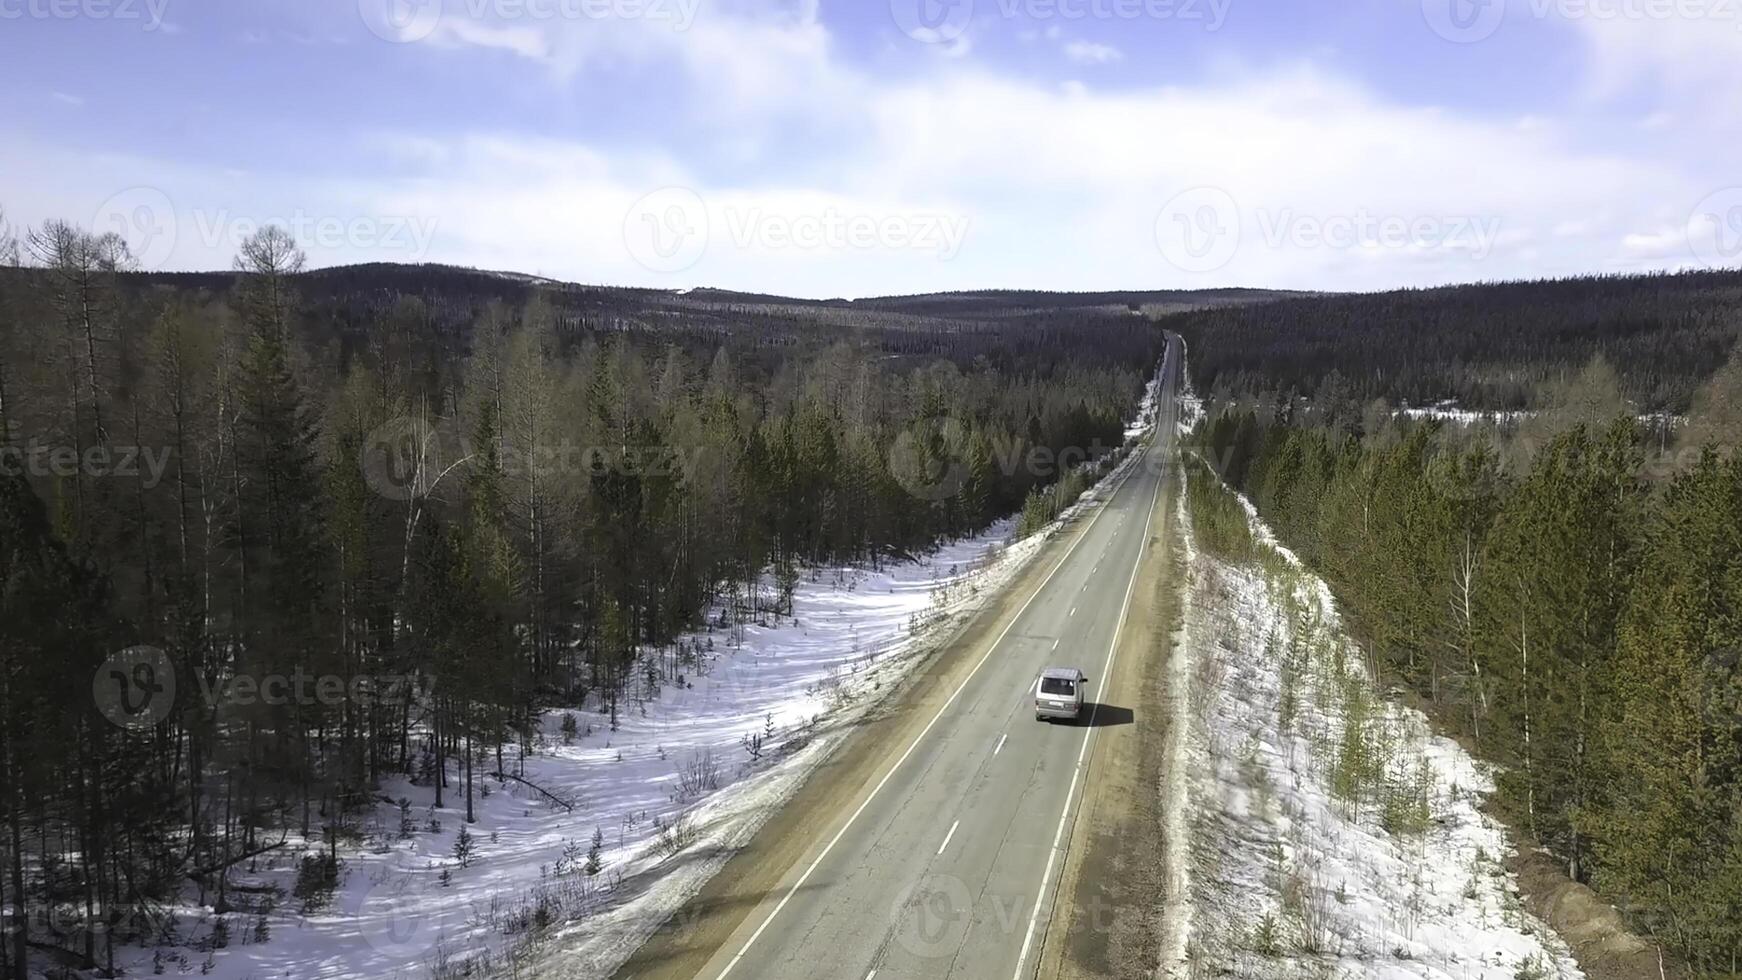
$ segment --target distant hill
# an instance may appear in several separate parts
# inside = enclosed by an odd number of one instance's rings
[[[1193,378],[1204,391],[1217,384],[1367,400],[1377,398],[1423,406],[1451,399],[1471,409],[1502,410],[1531,408],[1545,382],[1563,377],[1601,354],[1621,376],[1626,393],[1642,411],[1685,412],[1697,387],[1723,364],[1742,336],[1742,270],[1474,284],[1421,290],[1291,297],[1261,304],[1225,305],[1164,317],[1163,324],[1182,333],[1191,344]]]

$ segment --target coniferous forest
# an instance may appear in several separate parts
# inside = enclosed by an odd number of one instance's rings
[[[1044,524],[1073,468],[1117,447],[1165,344],[1155,323],[1118,303],[1063,310],[965,305],[949,312],[778,301],[736,294],[592,288],[446,267],[362,266],[309,272],[295,240],[270,226],[246,240],[230,273],[138,274],[119,240],[52,222],[9,241],[0,266],[0,906],[55,910],[57,922],[11,931],[0,975],[21,978],[47,964],[110,966],[110,943],[139,940],[151,921],[135,914],[188,888],[221,913],[234,903],[227,870],[298,835],[330,842],[327,862],[305,858],[306,878],[332,877],[348,815],[376,803],[372,789],[387,774],[410,774],[471,815],[475,772],[511,772],[536,712],[589,699],[615,710],[626,689],[678,665],[653,653],[713,612],[724,626],[781,610],[806,565],[900,558],[1017,512]],[[263,678],[342,680],[344,697],[269,697]]]
[[[1378,670],[1414,692],[1498,770],[1498,802],[1511,824],[1699,972],[1734,975],[1742,959],[1742,458],[1742,351],[1733,353],[1735,274],[1443,290],[1437,293],[1302,301],[1192,315],[1200,383],[1219,392],[1193,439],[1195,452],[1252,500],[1278,535],[1328,580]],[[1493,399],[1532,406],[1530,412],[1482,422],[1409,418],[1383,397]],[[1673,406],[1682,414],[1668,425],[1638,418],[1645,406]],[[1229,337],[1254,338],[1260,322],[1277,325],[1252,347],[1235,347]],[[1459,361],[1436,360],[1455,347],[1471,353]],[[1590,305],[1605,296],[1618,299],[1613,310]]]
[[[1579,370],[1595,355],[1624,368],[1622,393],[1643,412],[1686,412],[1702,380],[1724,363],[1742,332],[1742,272],[1704,271],[1674,275],[1598,276],[1560,280],[1512,282],[1375,293],[1292,297],[1273,303],[1216,306],[1169,318],[1169,325],[1193,344],[1190,368],[1201,390],[1217,381],[1238,389],[1274,389],[1333,402],[1378,400],[1420,406],[1452,399],[1471,409],[1508,410],[1536,408],[1548,383]]]

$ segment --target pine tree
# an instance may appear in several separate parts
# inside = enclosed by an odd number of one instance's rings
[[[1700,952],[1701,967],[1731,971],[1742,944],[1742,895],[1734,884],[1742,851],[1742,826],[1735,821],[1742,793],[1742,637],[1742,462],[1724,463],[1709,449],[1696,467],[1669,487],[1622,623],[1614,708],[1603,729],[1615,797],[1595,821],[1600,833],[1601,884],[1626,896],[1653,931],[1674,936],[1679,946]]]

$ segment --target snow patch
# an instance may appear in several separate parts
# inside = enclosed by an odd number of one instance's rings
[[[1493,774],[1453,741],[1433,734],[1424,715],[1380,697],[1361,650],[1344,635],[1330,589],[1277,540],[1242,496],[1253,534],[1269,554],[1251,565],[1234,565],[1188,547],[1190,572],[1183,627],[1194,713],[1189,765],[1196,812],[1191,837],[1189,966],[1163,958],[1164,975],[1276,977],[1298,976],[1576,980],[1582,976],[1563,941],[1524,908],[1515,882],[1502,863],[1510,847],[1504,828],[1480,811]],[[1163,915],[1164,956],[1176,940],[1169,911]]]

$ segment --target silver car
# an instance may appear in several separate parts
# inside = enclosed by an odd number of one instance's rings
[[[1036,720],[1063,719],[1075,719],[1079,717],[1084,703],[1084,692],[1088,678],[1079,669],[1052,667],[1041,671],[1034,688]]]

